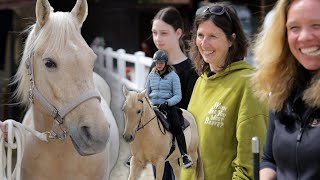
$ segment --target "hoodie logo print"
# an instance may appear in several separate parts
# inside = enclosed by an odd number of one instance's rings
[[[220,102],[215,102],[213,106],[210,109],[207,116],[206,117],[204,123],[205,124],[218,127],[218,128],[222,128],[224,125],[224,119],[226,115],[227,106],[222,106]]]

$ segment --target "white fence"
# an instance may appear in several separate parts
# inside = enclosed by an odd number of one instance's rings
[[[152,58],[146,57],[144,52],[140,51],[133,54],[126,53],[124,49],[119,49],[116,51],[109,47],[105,49],[101,47],[91,47],[97,55],[97,61],[95,64],[95,71],[102,76],[108,73],[116,77],[121,82],[118,82],[124,84],[130,89],[137,90],[139,91],[144,89],[145,87],[146,80],[150,67],[152,63]]]

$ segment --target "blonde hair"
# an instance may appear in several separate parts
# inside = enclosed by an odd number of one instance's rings
[[[288,97],[292,90],[294,81],[296,77],[297,71],[298,63],[290,51],[287,39],[286,23],[288,10],[293,0],[279,0],[273,10],[274,11],[268,25],[261,29],[261,31],[256,38],[253,48],[254,58],[257,65],[257,70],[251,80],[256,95],[263,101],[268,102],[269,108],[274,111],[281,111],[284,102]]]

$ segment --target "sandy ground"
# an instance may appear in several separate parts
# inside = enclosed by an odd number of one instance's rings
[[[120,152],[117,163],[112,172],[111,176],[111,180],[124,180],[128,179],[129,171],[129,167],[125,166],[125,162],[126,162],[129,156],[130,151],[129,148],[129,144],[127,143],[121,138],[120,141]],[[154,178],[152,173],[152,169],[151,164],[148,164],[141,174],[139,180],[153,180]]]

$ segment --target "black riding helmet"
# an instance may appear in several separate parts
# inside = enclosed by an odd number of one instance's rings
[[[162,50],[159,50],[155,52],[153,57],[153,61],[156,62],[163,62],[167,63],[168,61],[168,56],[166,51]]]

